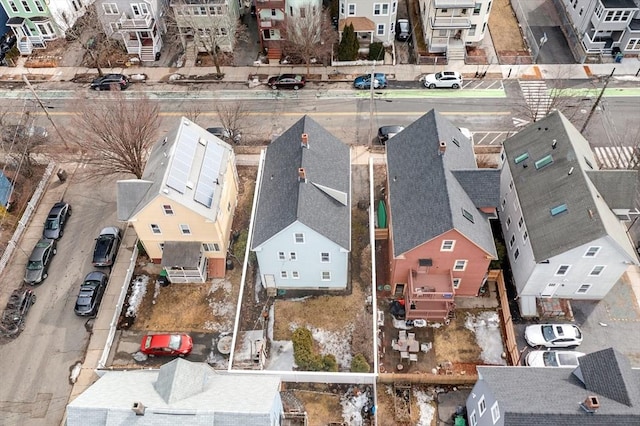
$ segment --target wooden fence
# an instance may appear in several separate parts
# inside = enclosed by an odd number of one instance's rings
[[[520,354],[516,340],[512,317],[510,311],[504,277],[502,270],[489,270],[488,280],[495,282],[498,292],[500,305],[498,311],[502,321],[503,331],[505,338],[505,348],[509,365],[519,365],[520,361]]]

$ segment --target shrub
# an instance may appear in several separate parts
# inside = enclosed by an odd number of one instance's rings
[[[322,371],[334,372],[338,372],[338,367],[336,359],[334,355],[330,354],[323,356],[322,363]]]
[[[327,355],[323,356],[315,352],[312,335],[310,330],[306,328],[297,328],[293,333],[292,338],[294,353],[294,360],[299,369],[307,371],[338,371],[338,366],[335,356],[331,355]]]
[[[248,229],[243,229],[234,243],[232,248],[233,254],[240,262],[243,262],[248,239]]]
[[[351,364],[351,372],[368,373],[370,370],[370,366],[363,354],[359,353],[353,357]]]
[[[352,24],[345,27],[343,31],[342,38],[340,41],[338,49],[338,61],[353,61],[357,59],[359,47],[359,43]]]
[[[369,54],[368,59],[371,60],[382,60],[384,59],[385,51],[383,44],[380,42],[374,42],[370,44],[369,50]]]

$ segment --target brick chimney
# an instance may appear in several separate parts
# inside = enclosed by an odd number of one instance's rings
[[[299,182],[306,182],[306,172],[304,168],[299,168],[298,170],[299,178]]]
[[[446,142],[444,141],[440,141],[439,144],[439,155],[444,155],[444,154],[446,150]]]
[[[145,412],[145,406],[140,402],[134,402],[132,405],[132,409],[136,415],[137,416],[143,416]]]
[[[309,148],[308,138],[309,140],[309,138],[307,133],[302,133],[301,140],[301,146],[304,148]]]
[[[598,397],[595,395],[591,395],[587,396],[584,402],[584,404],[588,409],[592,411],[596,411],[600,406]]]

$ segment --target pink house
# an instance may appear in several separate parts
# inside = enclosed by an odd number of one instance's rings
[[[499,203],[500,169],[478,169],[471,141],[456,127],[433,109],[387,142],[387,199],[389,214],[389,236],[390,282],[395,299],[404,299],[407,319],[446,320],[455,308],[454,296],[476,296],[486,278],[489,264],[497,255],[489,219],[496,217],[495,210]]]

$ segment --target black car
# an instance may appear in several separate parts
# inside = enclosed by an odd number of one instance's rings
[[[306,83],[305,77],[301,75],[297,74],[282,74],[282,75],[271,77],[268,81],[268,85],[273,89],[281,89],[283,88],[297,90],[304,87]]]
[[[381,144],[385,144],[387,140],[391,139],[394,136],[404,130],[404,126],[394,125],[387,126],[383,126],[378,129],[378,140]]]
[[[93,255],[92,264],[97,267],[112,266],[116,256],[121,239],[120,234],[120,229],[116,227],[107,227],[102,229],[96,241]]]
[[[31,285],[38,284],[48,277],[48,265],[57,251],[56,244],[56,240],[43,238],[35,246],[28,260],[24,278],[24,282]]]
[[[241,139],[241,135],[239,132],[235,132],[231,130],[229,130],[224,127],[210,127],[205,130],[213,135],[225,141],[232,141],[238,143]]]
[[[396,22],[395,28],[396,40],[403,42],[409,40],[411,34],[409,21],[406,19],[398,19]]]
[[[96,315],[102,298],[106,288],[108,278],[105,273],[98,271],[93,271],[86,276],[85,279],[80,288],[74,310],[75,314],[79,316],[92,316]]]
[[[125,75],[121,74],[107,74],[93,80],[90,87],[95,90],[123,90],[129,87],[130,81]]]
[[[71,216],[72,212],[71,206],[65,202],[57,202],[51,209],[44,224],[43,237],[50,239],[58,239],[62,237],[64,228],[69,217]]]

